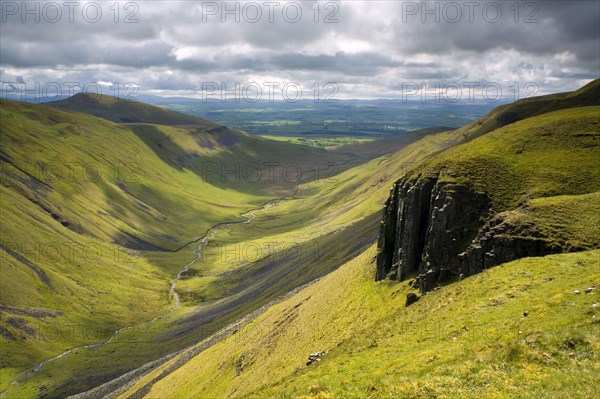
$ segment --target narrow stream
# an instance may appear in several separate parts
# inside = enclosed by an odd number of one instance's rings
[[[214,227],[208,230],[206,234],[195,239],[193,242],[196,242],[201,239],[200,243],[197,248],[192,251],[197,257],[184,266],[182,270],[178,272],[176,278],[172,279],[171,282],[170,294],[175,298],[175,307],[170,309],[169,316],[175,309],[179,308],[180,300],[179,295],[176,291],[176,284],[178,280],[180,280],[183,275],[188,272],[190,267],[200,259],[202,255],[201,251],[203,247],[207,245],[210,239],[213,239],[218,231],[217,227]],[[239,224],[247,224],[251,222],[256,216],[255,212],[250,212],[252,216],[245,221],[241,222],[233,222]]]
[[[52,358],[47,359],[39,364],[31,371],[12,381],[11,385],[16,384],[36,374],[47,364],[63,357],[71,353],[81,349],[94,348],[110,344],[120,333],[129,329],[152,323],[161,318],[168,318],[180,305],[180,297],[176,290],[176,282],[181,279],[184,274],[188,272],[190,267],[200,259],[202,255],[202,248],[208,244],[209,240],[213,239],[218,231],[218,227],[235,224],[249,224],[256,216],[255,211],[249,211],[251,217],[244,221],[239,222],[229,222],[218,224],[211,228],[204,234],[191,241],[191,243],[200,241],[197,247],[192,251],[197,257],[185,265],[177,274],[175,278],[171,280],[170,293],[174,298],[176,304],[165,314],[160,314],[148,321],[140,323],[134,325],[126,326],[116,330],[108,340],[102,342],[75,347],[68,350]],[[4,397],[5,390],[0,397]]]

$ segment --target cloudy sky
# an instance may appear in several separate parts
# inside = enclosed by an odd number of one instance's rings
[[[270,90],[278,100],[283,90],[303,88],[303,98],[312,97],[318,86],[320,96],[335,93],[336,98],[396,98],[416,89],[461,88],[464,99],[472,89],[475,97],[491,83],[502,89],[504,96],[515,96],[517,82],[521,97],[534,90],[545,93],[574,89],[600,75],[600,1],[418,1],[260,1],[251,2],[145,1],[47,2],[31,1],[24,7],[22,2],[1,0],[0,70],[3,89],[27,88],[51,95],[59,86],[66,94],[72,86],[101,87],[110,95],[111,83],[116,83],[126,92],[137,86],[140,93],[200,97],[203,89],[217,93],[215,83],[230,91],[239,85],[250,98],[259,86],[265,99]]]

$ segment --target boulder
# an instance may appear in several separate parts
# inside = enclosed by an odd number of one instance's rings
[[[322,357],[326,354],[325,353],[324,351],[317,351],[319,352],[312,353],[310,354],[306,363],[307,367],[308,366],[316,362],[320,362]]]
[[[420,297],[414,293],[412,292],[408,292],[406,298],[406,306],[408,306],[412,304],[417,301]]]

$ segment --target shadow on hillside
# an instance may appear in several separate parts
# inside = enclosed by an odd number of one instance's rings
[[[153,125],[131,125],[129,127],[133,133],[137,135],[161,160],[177,170],[183,170],[186,160],[194,156],[189,154],[169,137],[169,136]]]

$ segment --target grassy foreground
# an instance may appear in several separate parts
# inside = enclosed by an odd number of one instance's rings
[[[374,246],[360,256],[283,303],[277,305],[239,332],[195,357],[182,367],[158,381],[146,397],[151,398],[225,397],[314,398],[346,398],[385,397],[408,398],[455,397],[590,398],[600,389],[598,352],[600,348],[598,290],[584,294],[585,289],[600,281],[600,250],[519,260],[493,269],[430,293],[411,306],[405,307],[405,297],[410,288],[407,282],[400,284],[372,281]],[[120,397],[124,398],[161,373],[160,367]],[[322,361],[309,366],[305,365],[308,355],[317,351],[327,351]]]

